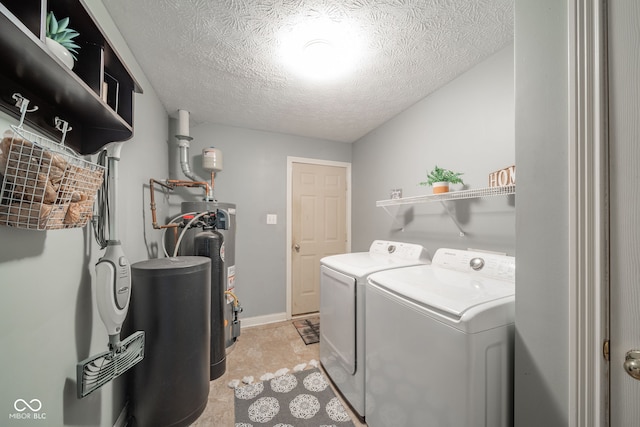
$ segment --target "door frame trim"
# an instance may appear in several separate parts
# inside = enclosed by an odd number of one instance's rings
[[[608,365],[603,356],[602,348],[609,335],[608,308],[609,220],[608,190],[609,186],[608,145],[607,35],[606,0],[570,0],[569,5],[568,39],[569,71],[569,161],[568,169],[569,202],[569,362],[569,427],[600,427],[609,425],[609,388]]]
[[[292,192],[293,190],[292,175],[293,163],[300,163],[324,166],[331,166],[342,167],[346,169],[346,184],[347,188],[346,201],[346,231],[347,239],[346,246],[347,252],[351,252],[351,215],[352,211],[351,200],[351,163],[347,162],[333,161],[310,158],[287,156],[287,200],[286,215],[287,219],[286,234],[286,316],[289,321],[292,317],[292,262],[291,262],[293,238],[292,227]]]

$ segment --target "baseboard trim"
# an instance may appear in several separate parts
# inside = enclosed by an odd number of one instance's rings
[[[266,315],[239,319],[241,320],[241,328],[243,329],[249,327],[257,326],[285,321],[287,320],[287,315],[287,312],[277,313]]]

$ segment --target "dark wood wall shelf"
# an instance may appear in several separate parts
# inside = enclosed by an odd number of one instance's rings
[[[66,143],[81,154],[90,154],[98,151],[108,142],[128,140],[133,135],[133,92],[142,92],[140,87],[91,14],[81,0],[43,0],[37,1],[3,0],[0,4],[0,47],[2,54],[0,65],[0,108],[18,119],[21,113],[15,106],[13,93],[19,93],[39,108],[36,112],[27,114],[26,123],[54,139],[60,139],[61,134],[55,128],[54,119],[58,117],[68,122],[73,130],[67,134]],[[70,27],[81,33],[76,39],[81,48],[73,70],[68,69],[45,46],[46,16],[49,11],[53,11],[57,18],[70,17]]]

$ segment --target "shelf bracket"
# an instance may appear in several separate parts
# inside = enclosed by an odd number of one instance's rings
[[[440,203],[443,207],[447,213],[458,229],[459,231],[459,237],[465,237],[465,234],[461,226],[457,220],[454,214],[449,208],[443,200],[440,200]]]
[[[399,231],[404,232],[404,224],[400,223],[397,218],[397,215],[392,214],[387,208],[386,206],[383,206],[384,211],[388,214],[387,215],[391,217],[393,221],[393,225],[394,224],[398,226],[398,229],[395,231]]]

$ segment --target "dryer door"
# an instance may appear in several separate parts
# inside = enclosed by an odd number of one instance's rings
[[[320,292],[320,355],[321,361],[325,367],[338,363],[351,375],[355,374],[356,366],[356,279],[352,277],[331,269],[323,265],[321,269]]]

